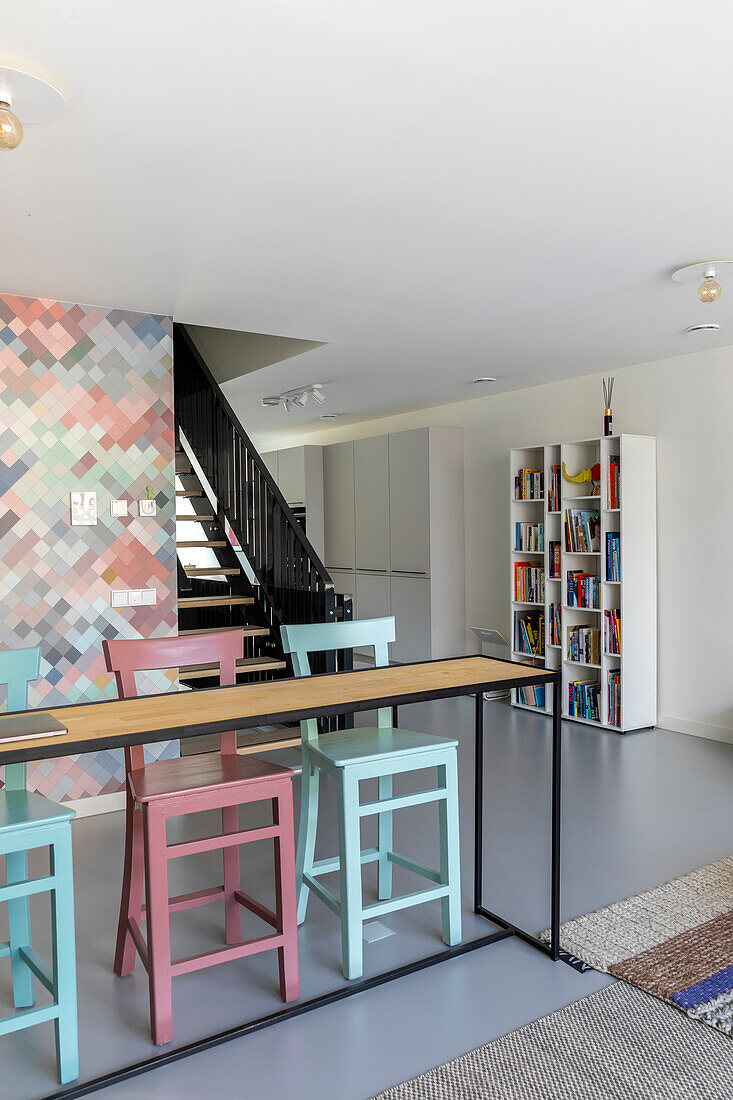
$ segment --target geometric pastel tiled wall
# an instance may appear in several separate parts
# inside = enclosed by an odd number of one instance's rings
[[[0,294],[0,648],[42,645],[41,677],[30,689],[29,705],[33,708],[114,698],[117,690],[103,666],[102,638],[168,636],[177,632],[172,341],[172,318]],[[29,786],[59,801],[123,789],[122,750],[49,761],[29,767]],[[70,526],[70,489],[96,490],[99,516],[97,526]],[[113,588],[156,588],[158,604],[117,609],[109,605]],[[138,518],[136,502],[152,484],[157,502],[157,518]],[[141,690],[176,690],[176,676],[172,669],[141,683]],[[110,500],[128,498],[130,516],[111,518]],[[178,755],[177,741],[151,748],[154,757]]]

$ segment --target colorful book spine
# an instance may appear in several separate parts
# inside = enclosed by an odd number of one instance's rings
[[[620,628],[620,612],[616,609],[612,609],[604,611],[604,648],[606,653],[612,655],[620,655],[621,651]]]
[[[607,532],[606,537],[606,580],[616,582],[620,581],[620,534],[617,532]]]

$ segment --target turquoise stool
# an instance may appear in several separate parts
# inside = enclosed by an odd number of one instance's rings
[[[0,944],[0,958],[10,957],[11,963],[15,1012],[0,1019],[0,1036],[43,1022],[54,1020],[58,1079],[62,1085],[78,1078],[78,1048],[72,850],[70,821],[76,814],[26,790],[26,767],[23,762],[5,766],[5,789],[0,790],[0,855],[5,855],[7,884],[0,887],[0,902],[8,903],[10,941]],[[14,712],[27,709],[28,683],[39,677],[40,647],[0,652],[0,684],[7,684],[7,709]],[[29,896],[43,892],[51,892],[52,968],[31,947]],[[28,851],[47,846],[50,851],[49,875],[29,879]],[[53,998],[52,1004],[34,1007],[34,977],[46,988]]]
[[[460,854],[456,740],[393,728],[389,709],[379,709],[377,728],[358,728],[319,735],[316,719],[301,722],[302,744],[301,812],[296,863],[299,925],[305,920],[308,896],[311,892],[341,919],[343,972],[347,979],[359,978],[363,972],[362,922],[433,899],[441,899],[443,940],[451,946],[461,942]],[[395,622],[393,617],[373,620],[282,626],[281,631],[285,652],[291,654],[295,676],[310,676],[309,653],[368,646],[374,649],[375,666],[388,665],[388,643],[395,640]],[[393,811],[430,802],[438,802],[440,846],[440,870],[432,869],[393,850]],[[337,785],[339,845],[340,856],[316,861],[314,857],[317,827],[320,770],[332,775]],[[437,767],[437,788],[393,798],[392,781],[395,774]],[[392,899],[392,867],[394,863],[433,882],[432,887]],[[361,864],[378,861],[378,902],[364,905],[362,897]],[[378,847],[362,851],[360,837],[361,818],[378,814]],[[378,778],[378,800],[362,803],[359,794],[359,781]],[[340,901],[318,881],[320,876],[340,871]]]

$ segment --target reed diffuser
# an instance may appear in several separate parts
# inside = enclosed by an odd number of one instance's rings
[[[603,378],[604,408],[604,436],[613,436],[612,415],[612,398],[614,383],[614,377]]]

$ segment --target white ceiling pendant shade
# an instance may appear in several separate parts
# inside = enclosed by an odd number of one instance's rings
[[[12,150],[19,146],[23,138],[24,126],[52,121],[62,113],[66,102],[63,95],[49,83],[42,79],[20,70],[0,66],[0,150]]]

